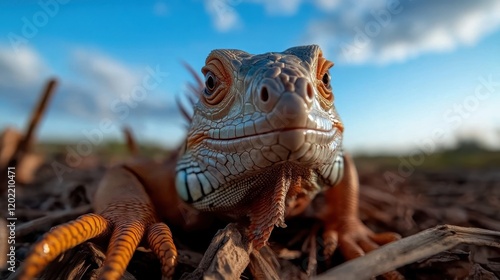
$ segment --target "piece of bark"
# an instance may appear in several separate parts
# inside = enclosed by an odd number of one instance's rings
[[[191,273],[186,273],[180,278],[185,280],[198,279],[240,279],[240,276],[248,265],[250,261],[249,255],[251,250],[248,245],[243,239],[241,234],[235,224],[231,223],[223,229],[218,231],[210,244],[197,268]]]
[[[22,133],[13,128],[7,126],[2,132],[0,136],[0,168],[5,169],[8,165],[8,164],[13,157],[22,139]]]
[[[126,142],[127,149],[131,156],[138,156],[140,152],[139,149],[139,147],[131,130],[129,127],[126,126],[122,128],[122,129]]]
[[[57,84],[57,79],[50,79],[46,85],[36,106],[32,113],[29,123],[19,147],[18,148],[18,152],[24,153],[28,152],[28,150],[33,143],[33,138],[36,130],[40,122],[41,118],[45,112],[49,101],[54,92],[54,90]]]
[[[367,279],[396,269],[405,265],[452,248],[459,244],[463,243],[482,246],[490,246],[500,248],[500,232],[475,228],[469,228],[447,225],[432,228],[402,239],[384,246],[361,257],[345,263],[326,272],[315,279]]]
[[[281,248],[278,252],[278,257],[281,259],[287,260],[291,260],[298,259],[302,254],[302,252],[298,250],[290,250],[286,248]]]
[[[294,264],[287,260],[279,260],[280,265],[279,278],[280,279],[288,279],[303,280],[310,279],[310,278],[301,268],[301,267]]]
[[[101,249],[91,242],[86,242],[78,247],[63,254],[60,258],[60,262],[51,262],[41,277],[41,279],[92,279],[97,279],[97,271],[99,267],[101,267],[105,259],[105,254]]]
[[[316,272],[317,266],[317,252],[318,254],[316,236],[318,232],[319,228],[316,226],[314,226],[310,236],[307,240],[308,246],[308,263],[306,271],[306,273],[309,277],[313,277],[316,276],[317,270]]]
[[[51,78],[46,85],[35,107],[32,112],[27,128],[21,138],[17,140],[17,143],[10,143],[9,149],[15,146],[15,152],[9,156],[11,157],[1,161],[7,161],[0,168],[11,167],[17,167],[16,174],[16,181],[19,183],[26,183],[33,180],[35,171],[40,167],[43,162],[39,157],[29,156],[31,152],[34,141],[34,135],[42,117],[46,110],[49,101],[57,84],[57,80]],[[3,183],[4,179],[0,177],[0,183]],[[24,163],[27,159],[29,162]]]
[[[18,182],[23,183],[29,183],[33,182],[36,178],[36,174],[40,167],[44,164],[45,160],[44,156],[42,155],[32,153],[28,153],[23,156],[21,161],[19,161],[16,168],[17,172],[16,174],[16,178],[19,178]]]
[[[498,278],[491,272],[485,269],[480,265],[478,264],[474,264],[470,272],[470,273],[466,279],[469,280],[498,280]]]
[[[193,251],[185,250],[178,250],[178,264],[184,264],[191,267],[196,268],[200,263],[203,257],[203,255],[199,253]]]
[[[275,254],[268,246],[264,246],[260,251],[252,251],[250,258],[250,263],[249,267],[253,277],[257,280],[276,280],[280,279],[278,271],[280,270],[280,266]]]

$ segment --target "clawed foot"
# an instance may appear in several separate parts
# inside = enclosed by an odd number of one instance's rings
[[[141,209],[125,205],[117,204],[115,208],[100,215],[96,214],[86,214],[71,222],[54,228],[49,232],[35,245],[19,271],[18,279],[33,279],[52,261],[60,254],[92,238],[110,237],[110,239],[102,272],[98,279],[120,279],[141,240],[153,251],[160,261],[162,266],[162,273],[165,278],[172,278],[177,258],[177,252],[173,242],[170,230],[165,223],[154,223],[155,220],[148,215],[137,215],[134,219],[130,217],[130,210],[141,213]]]
[[[337,247],[340,249],[344,257],[349,260],[362,256],[380,246],[399,239],[402,238],[398,234],[390,232],[381,233],[377,234],[368,228],[358,219],[352,219],[333,224],[326,225],[323,235],[325,248],[324,251],[324,255],[328,258],[332,256]]]

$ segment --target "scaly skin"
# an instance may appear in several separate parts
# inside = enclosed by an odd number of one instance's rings
[[[170,224],[182,224],[180,209],[188,205],[203,212],[213,212],[231,217],[247,226],[246,237],[256,251],[266,244],[274,226],[285,226],[285,218],[301,213],[320,190],[325,192],[326,201],[325,210],[317,215],[324,221],[325,255],[331,255],[338,246],[348,260],[359,256],[397,238],[393,233],[375,234],[361,223],[358,217],[358,184],[356,171],[351,159],[342,152],[343,125],[335,109],[329,69],[334,64],[324,58],[319,47],[313,45],[293,48],[280,53],[253,55],[237,50],[215,50],[208,57],[202,71],[205,76],[205,83],[197,93],[199,100],[195,105],[192,118],[185,114],[191,121],[186,140],[178,153],[162,164],[145,161],[130,163],[110,170],[101,183],[94,204],[97,215],[84,217],[95,222],[99,229],[93,227],[75,230],[78,222],[66,224],[49,233],[35,247],[22,269],[21,279],[29,279],[35,275],[60,252],[96,236],[112,235],[101,279],[118,279],[123,272],[139,242],[144,238],[163,263],[163,276],[172,277],[177,253],[168,227],[159,221],[160,216]],[[59,248],[51,254],[44,252],[43,248]],[[71,241],[62,240],[60,249],[53,236]],[[57,231],[69,232],[65,236]]]

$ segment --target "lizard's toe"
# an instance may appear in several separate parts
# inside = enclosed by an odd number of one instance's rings
[[[169,228],[166,224],[162,223],[156,223],[149,227],[147,235],[147,242],[155,254],[161,262],[163,276],[168,279],[172,278],[177,261],[177,252],[173,241],[171,232]]]
[[[141,223],[137,222],[130,222],[122,224],[116,225],[113,231],[106,254],[106,259],[103,265],[103,269],[100,275],[100,279],[120,279],[132,257],[141,240],[145,230],[145,226]]]
[[[107,233],[110,228],[110,223],[100,215],[96,214],[87,214],[81,216],[75,220],[53,228],[50,232],[46,233],[42,239],[34,246],[21,267],[17,278],[22,280],[27,279],[32,279],[37,275],[51,262],[60,254],[90,239]]]
[[[370,238],[379,245],[384,245],[391,242],[401,239],[401,235],[398,234],[393,232],[383,232],[385,233],[373,234]]]
[[[326,257],[331,256],[336,248],[339,248],[346,259],[349,260],[365,255],[367,253],[376,249],[380,246],[402,238],[398,234],[390,232],[376,234],[362,223],[358,220],[349,220],[336,224],[332,224],[326,225],[323,235],[325,242],[325,247],[324,252]]]
[[[360,224],[360,227],[349,230],[341,231],[339,234],[339,247],[343,254],[346,259],[349,260],[362,256],[369,252],[373,251],[381,246],[396,240],[400,239],[399,235],[395,233],[389,232],[384,233],[376,234],[362,224]]]
[[[363,242],[359,242],[361,241],[358,237],[354,236],[349,236],[349,234],[347,233],[342,233],[339,242],[339,247],[343,254],[346,259],[350,260],[364,255],[366,251],[365,252],[365,248],[368,249],[371,244],[368,240],[364,240]],[[366,246],[364,249],[362,245]],[[372,251],[375,248],[371,248]]]
[[[331,257],[337,248],[338,244],[338,232],[334,230],[328,230],[323,233],[324,247],[323,252],[324,256],[328,259],[331,258]]]

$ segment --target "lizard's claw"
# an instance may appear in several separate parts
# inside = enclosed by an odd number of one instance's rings
[[[73,221],[55,228],[46,234],[34,247],[22,266],[18,279],[32,279],[37,275],[52,261],[60,254],[92,238],[97,237],[111,236],[104,264],[98,279],[120,279],[140,242],[144,240],[161,262],[163,276],[170,279],[173,275],[176,263],[177,253],[170,230],[166,224],[157,222],[156,218],[152,214],[152,209],[148,209],[147,205],[140,205],[129,202],[112,204],[101,215],[93,214],[84,215]],[[136,213],[131,217],[132,212]]]
[[[377,234],[368,228],[358,219],[354,219],[335,224],[326,225],[323,235],[324,243],[325,248],[323,252],[326,258],[330,258],[338,246],[344,257],[349,260],[362,256],[366,253],[378,248],[380,246],[399,239],[401,238],[398,234],[390,232],[381,233]]]
[[[105,234],[109,226],[109,222],[100,215],[94,214],[87,214],[81,216],[75,220],[54,228],[43,237],[32,249],[29,255],[25,260],[19,271],[18,279],[24,280],[28,280],[33,278],[37,275],[51,262],[60,254],[68,250],[89,239]]]

